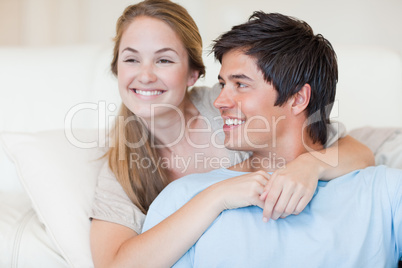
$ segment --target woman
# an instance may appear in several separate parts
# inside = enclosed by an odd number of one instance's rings
[[[112,70],[118,79],[119,89],[123,102],[120,116],[112,135],[114,143],[107,153],[109,160],[100,173],[93,209],[91,232],[91,246],[95,267],[130,267],[143,266],[148,267],[171,266],[191,247],[222,210],[250,205],[257,205],[264,208],[264,217],[275,219],[300,212],[310,200],[316,187],[318,178],[331,179],[357,168],[363,168],[374,161],[368,149],[349,137],[339,140],[339,148],[328,148],[322,162],[309,154],[303,155],[270,176],[263,172],[251,173],[225,181],[203,191],[170,217],[148,231],[141,234],[142,223],[151,202],[168,183],[190,173],[210,171],[223,165],[228,167],[245,159],[247,155],[227,150],[218,142],[221,125],[215,120],[220,114],[212,107],[212,102],[219,93],[219,88],[194,88],[188,93],[187,88],[192,86],[206,72],[202,60],[202,41],[195,23],[184,8],[167,0],[148,0],[127,8],[117,22],[114,55]],[[335,169],[326,163],[339,157],[342,162]],[[275,208],[277,202],[288,204],[283,209]],[[299,185],[300,191],[294,191],[287,185]],[[289,199],[300,201],[290,206]]]

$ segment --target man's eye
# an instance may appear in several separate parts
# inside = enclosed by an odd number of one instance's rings
[[[239,82],[237,82],[237,85],[239,88],[243,88],[248,87],[246,85]]]
[[[220,82],[219,84],[221,89],[223,89],[225,85],[224,83]]]

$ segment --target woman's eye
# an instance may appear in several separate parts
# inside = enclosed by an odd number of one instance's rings
[[[128,58],[130,59],[126,59],[122,62],[126,62],[133,63],[138,61],[134,59],[132,59]]]
[[[173,62],[167,59],[161,59],[157,61],[159,62],[157,63],[165,63],[163,64],[167,63],[171,63]]]

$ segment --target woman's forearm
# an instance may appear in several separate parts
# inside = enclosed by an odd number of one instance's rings
[[[306,161],[313,161],[310,163],[316,163],[319,168],[319,178],[322,180],[329,180],[346,174],[352,171],[374,165],[374,156],[372,151],[366,146],[350,136],[339,139],[333,146],[314,152],[310,152],[300,155],[310,160]]]
[[[115,267],[170,267],[193,245],[207,228],[213,222],[223,209],[219,206],[219,202],[213,192],[214,188],[209,188],[196,196],[177,211],[154,227],[143,233],[135,236],[129,239],[122,244],[116,253],[110,266]]]
[[[173,265],[185,252],[189,250],[192,246],[223,210],[254,205],[263,207],[264,202],[260,200],[260,196],[268,180],[269,176],[266,172],[259,171],[221,181],[208,187],[193,198],[174,213],[155,226],[141,234],[117,239],[111,233],[108,240],[115,239],[114,245],[119,246],[111,246],[99,239],[96,242],[97,235],[104,233],[98,229],[92,236],[92,240],[93,248],[98,245],[107,244],[96,250],[97,267],[168,267]],[[114,232],[110,229],[104,228],[103,231]],[[105,257],[105,253],[112,251],[112,253]],[[104,237],[103,241],[108,241]]]

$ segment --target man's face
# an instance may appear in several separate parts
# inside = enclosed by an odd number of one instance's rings
[[[219,109],[224,122],[223,128],[225,135],[225,146],[230,149],[251,151],[255,152],[274,148],[280,138],[284,136],[285,132],[285,122],[290,110],[288,102],[281,106],[274,106],[278,94],[271,83],[266,82],[263,77],[263,73],[258,69],[254,58],[246,55],[237,49],[229,52],[223,56],[221,70],[218,78],[222,88],[222,91],[214,103],[215,107]]]

